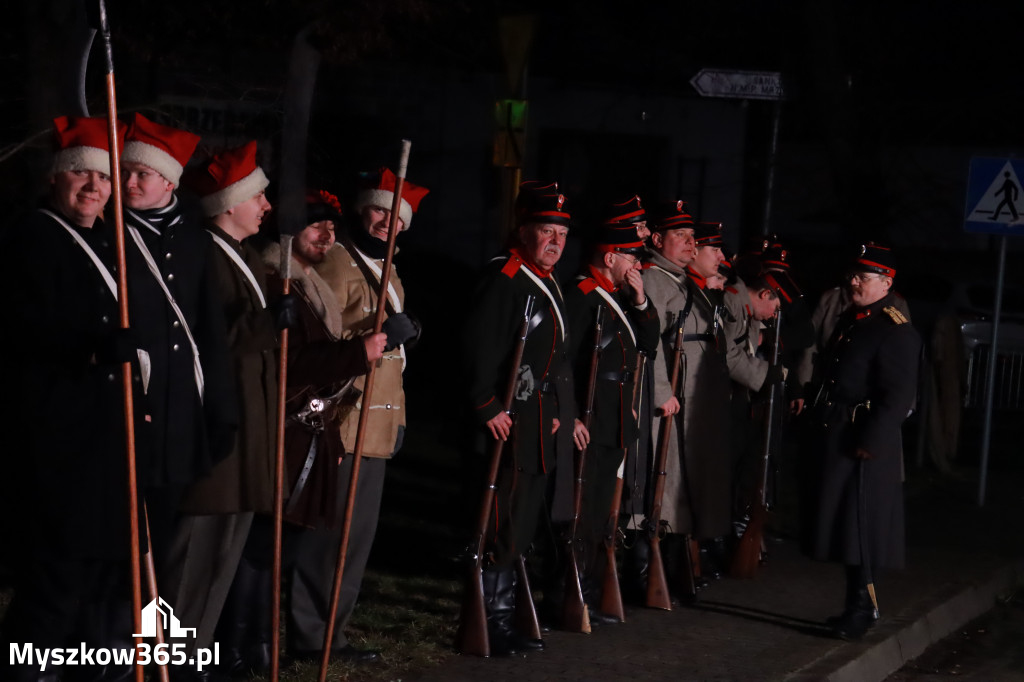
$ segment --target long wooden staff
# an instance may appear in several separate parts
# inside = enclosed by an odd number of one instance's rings
[[[271,659],[270,678],[272,682],[278,682],[280,670],[280,613],[282,561],[283,495],[286,403],[288,346],[289,337],[288,328],[280,330],[280,343],[278,377],[276,452],[275,457],[274,526],[271,589]],[[290,291],[291,257],[293,234],[282,234],[280,238],[281,249],[280,272],[282,283],[282,296],[288,296]]]
[[[334,581],[326,625],[323,649],[318,681],[325,682],[330,654],[330,646],[333,639],[335,617],[339,601],[359,473],[377,363],[372,363],[366,376],[354,450],[352,454],[353,460]],[[386,255],[382,270],[373,333],[380,333],[385,317],[389,282],[398,231],[398,222],[401,205],[401,196],[406,174],[411,145],[410,140],[402,140],[402,144],[390,217]]]
[[[118,284],[118,297],[121,329],[128,329],[129,325],[124,228],[121,192],[120,151],[118,146],[116,93],[110,29],[104,0],[98,0],[99,28],[103,38],[106,67],[106,82],[108,130],[112,191],[112,206],[114,218]],[[125,435],[128,485],[130,540],[130,566],[132,586],[132,611],[134,633],[142,633],[142,618],[139,531],[139,505],[136,476],[133,392],[132,387],[132,367],[130,362],[123,362],[122,367],[122,381],[124,401]],[[144,667],[135,658],[135,682],[144,682]],[[134,636],[136,648],[143,642],[141,636]]]

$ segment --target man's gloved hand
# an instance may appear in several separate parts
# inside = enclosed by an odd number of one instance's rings
[[[785,368],[781,365],[774,365],[769,367],[762,387],[766,388],[773,385],[782,383],[786,377]]]
[[[411,344],[419,339],[421,332],[421,326],[417,319],[407,313],[403,312],[387,318],[382,325],[382,330],[387,336],[387,344],[384,351],[390,351],[402,344]]]
[[[136,361],[138,357],[137,350],[139,345],[130,328],[117,328],[101,341],[95,352],[95,356],[97,364],[121,364]]]
[[[299,322],[299,302],[297,297],[293,294],[287,294],[279,297],[270,304],[271,312],[275,321],[275,325],[278,330],[288,329],[296,327]]]

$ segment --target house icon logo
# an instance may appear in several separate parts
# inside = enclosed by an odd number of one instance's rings
[[[170,637],[179,637],[196,636],[196,628],[185,628],[181,627],[179,620],[174,614],[171,606],[161,598],[157,597],[144,607],[141,612],[142,626],[142,632],[133,634],[133,637],[157,637],[157,622],[159,621],[163,630],[168,633]]]

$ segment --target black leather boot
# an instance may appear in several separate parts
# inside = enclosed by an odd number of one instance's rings
[[[255,566],[243,556],[240,562],[216,629],[216,641],[221,642],[221,660],[219,671],[232,677],[247,677],[253,674],[262,674],[269,670],[270,610],[270,569]]]
[[[510,567],[487,567],[482,572],[484,598],[487,617],[488,636],[491,654],[495,656],[508,656],[518,653],[516,635],[513,624],[515,612],[515,590],[514,569]]]
[[[836,637],[845,640],[859,640],[875,624],[875,608],[866,585],[857,590],[852,608],[848,608],[839,618],[833,627],[833,632]]]
[[[630,603],[637,604],[644,604],[646,600],[647,584],[650,556],[650,541],[646,530],[626,530],[623,546],[625,550],[623,560],[622,590],[624,599]]]

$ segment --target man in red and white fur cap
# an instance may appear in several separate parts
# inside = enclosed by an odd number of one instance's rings
[[[181,514],[171,548],[166,575],[167,599],[185,627],[197,627],[196,638],[186,643],[188,647],[212,647],[214,631],[233,580],[244,580],[250,593],[265,588],[269,595],[268,571],[245,570],[242,558],[256,512],[270,513],[273,506],[277,384],[277,331],[275,317],[267,307],[266,274],[259,254],[246,240],[257,233],[271,206],[264,194],[269,181],[256,161],[257,145],[253,140],[243,146],[221,152],[187,175],[187,183],[198,195],[212,241],[212,284],[222,299],[221,316],[227,328],[228,350],[234,377],[233,393],[239,402],[240,424],[234,446],[205,476],[186,488],[180,506]],[[244,637],[250,623],[238,627]],[[269,567],[269,554],[261,558]]]
[[[331,649],[333,658],[355,662],[371,662],[380,658],[377,651],[356,649],[349,644],[343,629],[354,610],[367,559],[375,536],[387,461],[401,446],[405,425],[405,401],[402,379],[405,362],[404,343],[418,335],[418,323],[404,312],[404,289],[395,269],[390,274],[386,321],[383,330],[388,336],[386,351],[375,373],[369,418],[367,425],[344,576]],[[337,236],[337,244],[314,269],[335,294],[333,303],[340,312],[343,338],[354,338],[372,330],[393,202],[396,176],[385,167],[366,177],[354,201],[354,218]],[[287,639],[288,651],[297,658],[320,657],[326,625],[322,615],[330,598],[341,524],[323,524],[303,534],[295,544],[295,563],[291,571]],[[405,181],[397,228],[407,230],[420,203],[429,190]],[[349,454],[354,450],[360,410],[357,404],[339,426],[341,443]],[[338,519],[343,518],[351,462],[348,456],[339,469]],[[365,377],[358,377],[354,386],[362,392]]]
[[[149,350],[151,370],[147,389],[155,461],[144,483],[156,563],[162,569],[182,488],[208,472],[231,448],[238,422],[237,399],[231,382],[223,306],[213,280],[214,245],[197,212],[185,210],[176,192],[184,167],[200,140],[196,134],[152,122],[137,112],[129,127],[121,160],[128,265],[130,317],[141,344]]]
[[[44,650],[78,645],[79,637],[72,641],[72,630],[88,611],[104,608],[111,596],[109,585],[128,585],[130,544],[124,414],[121,368],[124,362],[132,363],[135,427],[138,434],[145,434],[145,408],[136,343],[130,330],[120,330],[115,269],[114,231],[101,214],[112,192],[106,119],[61,117],[54,120],[56,155],[49,179],[49,192],[41,207],[23,218],[7,243],[11,257],[4,272],[9,290],[24,293],[10,297],[6,305],[5,384],[12,398],[3,412],[6,453],[0,493],[4,506],[4,552],[13,571],[15,595],[3,623],[3,651],[14,642]],[[0,680],[57,680],[60,666],[16,665],[5,655],[0,663]],[[144,436],[137,441],[136,457],[141,477],[149,466]],[[99,632],[89,631],[91,646]]]

